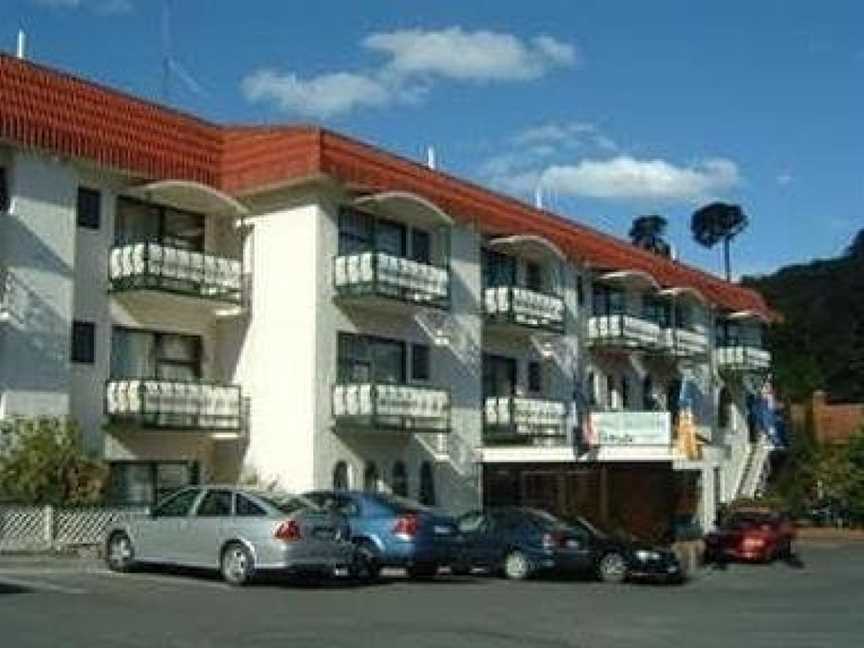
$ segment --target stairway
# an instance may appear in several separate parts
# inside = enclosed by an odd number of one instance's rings
[[[751,498],[755,497],[763,483],[767,466],[767,461],[770,451],[770,447],[765,441],[761,440],[755,443],[750,444],[747,453],[747,458],[741,476],[736,493],[736,498]]]

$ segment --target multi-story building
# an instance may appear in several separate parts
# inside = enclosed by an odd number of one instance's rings
[[[126,501],[147,501],[186,481],[255,479],[294,490],[334,486],[389,490],[458,510],[484,503],[521,502],[645,530],[685,514],[710,524],[715,504],[754,487],[767,449],[747,432],[747,399],[755,397],[771,361],[761,342],[761,328],[771,315],[760,295],[526,204],[318,127],[241,127],[216,125],[31,63],[0,55],[0,416],[58,415],[78,421],[88,446],[112,464],[111,495]]]

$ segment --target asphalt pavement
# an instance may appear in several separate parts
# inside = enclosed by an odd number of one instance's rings
[[[431,582],[414,582],[395,574],[376,585],[267,582],[236,590],[225,585],[213,574],[154,570],[125,575],[112,574],[92,560],[0,557],[0,646],[11,648],[43,646],[59,647],[314,646],[460,647],[662,647],[684,645],[698,647],[857,648],[862,645],[861,612],[864,607],[864,543],[815,542],[799,547],[802,564],[792,566],[782,563],[765,566],[732,565],[726,570],[700,569],[684,586],[610,585],[574,580],[536,580],[514,584],[492,577],[441,577]]]

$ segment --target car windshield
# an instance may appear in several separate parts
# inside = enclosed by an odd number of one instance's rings
[[[776,523],[776,517],[770,514],[752,513],[738,513],[730,516],[726,522],[726,526],[731,529],[749,529],[764,526],[774,526]]]
[[[429,513],[431,509],[412,500],[395,495],[385,494],[377,494],[376,499],[386,505],[397,513],[401,514],[406,513]]]
[[[306,497],[284,493],[254,493],[257,497],[276,509],[283,513],[290,514],[304,510],[320,511],[321,509],[318,505]]]

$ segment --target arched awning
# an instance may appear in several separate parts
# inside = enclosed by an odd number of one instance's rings
[[[766,324],[770,323],[770,319],[764,314],[757,311],[749,310],[742,310],[729,313],[724,317],[729,320],[736,321],[751,319],[756,319]]]
[[[176,208],[210,215],[237,216],[243,216],[249,213],[247,208],[235,198],[217,189],[201,183],[185,180],[162,180],[132,188],[128,193],[139,198]]]
[[[645,271],[633,269],[608,272],[600,275],[598,279],[605,282],[644,285],[659,291],[662,288],[655,278]]]
[[[453,219],[437,205],[422,196],[413,193],[402,191],[388,191],[359,197],[354,200],[354,205],[368,209],[381,216],[422,226],[430,226],[453,225]]]
[[[488,246],[492,249],[513,254],[534,260],[541,260],[565,261],[566,257],[561,249],[551,241],[541,236],[532,234],[520,234],[496,238],[489,241]]]
[[[710,303],[708,299],[697,289],[689,286],[676,286],[661,290],[659,294],[663,296],[674,297],[689,297],[703,305],[708,306]]]

